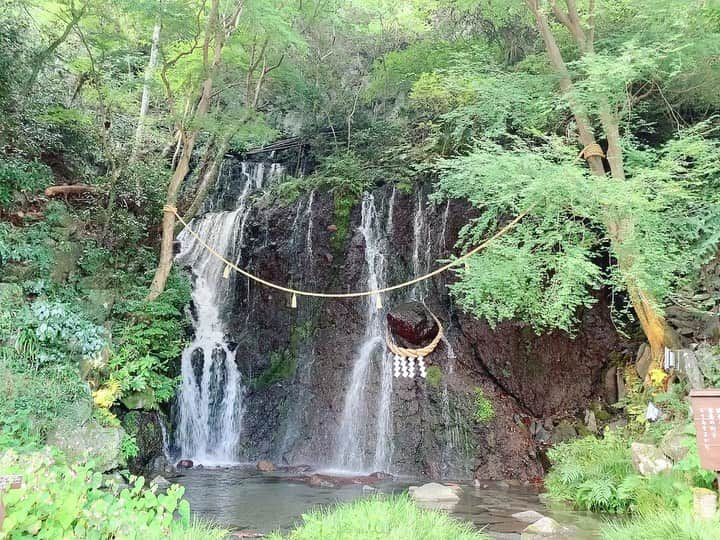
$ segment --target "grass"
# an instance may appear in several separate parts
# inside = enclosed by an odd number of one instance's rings
[[[414,540],[488,540],[487,536],[472,529],[470,525],[459,522],[441,512],[419,509],[406,494],[402,496],[375,497],[312,512],[303,515],[303,524],[285,536],[279,533],[268,536],[269,540]]]
[[[669,540],[673,539],[692,540],[717,540],[720,536],[720,518],[704,521],[696,520],[690,512],[684,511],[669,511],[665,510],[636,517],[632,521],[622,524],[609,524],[602,531],[602,540]]]

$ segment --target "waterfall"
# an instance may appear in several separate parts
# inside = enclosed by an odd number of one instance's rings
[[[176,258],[179,265],[190,268],[194,277],[192,298],[195,309],[194,324],[195,338],[182,354],[181,372],[182,380],[177,402],[178,420],[174,438],[181,457],[206,465],[232,464],[238,461],[238,443],[242,426],[243,404],[246,388],[235,360],[235,349],[228,344],[220,312],[232,296],[233,275],[227,280],[223,275],[226,266],[184,230],[178,237],[183,248]],[[262,187],[266,180],[276,178],[282,174],[281,167],[271,166],[268,173],[265,164],[243,162],[241,168],[244,182],[233,211],[210,212],[191,221],[190,227],[207,243],[230,260],[239,260],[244,238],[245,226],[251,210],[248,200],[252,191]]]
[[[417,277],[428,272],[429,268],[429,252],[430,248],[428,228],[425,216],[425,208],[422,190],[418,189],[417,194],[413,222],[413,242],[412,265],[413,277]],[[423,303],[427,295],[428,291],[428,282],[424,281],[413,286],[410,292],[410,297]]]
[[[337,445],[334,466],[340,469],[357,472],[366,471],[371,467],[376,470],[389,470],[392,457],[392,427],[390,406],[392,397],[392,369],[384,347],[384,310],[377,310],[375,297],[368,297],[366,301],[366,324],[363,341],[355,359],[348,390],[345,396],[343,411],[336,439]],[[387,239],[376,209],[374,195],[365,193],[362,202],[362,218],[359,230],[365,240],[365,260],[367,277],[365,287],[369,290],[385,287]],[[374,382],[373,371],[377,374],[380,385],[380,396],[373,398],[372,387]],[[374,420],[375,426],[367,424]]]

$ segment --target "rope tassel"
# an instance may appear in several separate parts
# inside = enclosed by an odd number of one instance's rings
[[[383,307],[382,299],[380,295],[377,295],[376,298],[376,310],[381,310]]]
[[[297,296],[294,292],[291,299],[291,308],[296,309],[297,307]]]
[[[223,278],[225,279],[229,279],[231,270],[231,266],[229,264],[227,265],[226,265],[224,270],[223,273]]]

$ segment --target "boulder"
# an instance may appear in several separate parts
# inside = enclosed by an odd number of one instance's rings
[[[573,540],[577,538],[577,530],[572,528],[564,527],[550,517],[543,517],[522,530],[521,540]]]
[[[409,494],[415,501],[422,502],[457,502],[460,498],[457,492],[457,490],[452,487],[436,483],[429,483],[419,487],[412,485],[409,489]]]
[[[276,470],[275,466],[271,461],[267,460],[260,460],[256,465],[257,470],[261,471],[262,472],[271,472]]]
[[[651,350],[647,343],[643,343],[638,350],[635,364],[638,375],[642,381],[645,379],[648,373],[653,360]]]
[[[398,305],[391,310],[387,315],[388,324],[391,330],[394,335],[402,338],[412,345],[422,345],[433,339],[437,335],[438,329],[437,324],[423,304],[419,302],[413,301]]]
[[[176,467],[180,469],[189,469],[193,467],[195,463],[191,460],[187,459],[181,459],[176,465]]]
[[[590,432],[596,434],[598,433],[598,428],[597,421],[595,413],[592,410],[588,409],[585,411],[585,415],[584,419],[585,425]]]
[[[168,489],[171,485],[171,483],[161,475],[158,475],[152,479],[149,486],[156,486],[158,490],[164,490]]]
[[[121,447],[125,432],[121,427],[102,427],[95,419],[89,419],[80,425],[69,419],[64,419],[48,436],[47,441],[48,445],[59,447],[70,461],[78,463],[86,463],[92,460],[98,470],[102,472],[114,469],[125,463],[121,453]]]
[[[686,443],[687,443],[689,437],[684,433],[684,426],[677,426],[665,434],[660,443],[660,448],[664,454],[674,462],[680,461],[687,456],[689,449]]]
[[[617,377],[618,371],[617,367],[614,366],[609,368],[604,377],[604,396],[607,403],[611,405],[617,403],[619,398],[618,391],[618,382]]]
[[[668,472],[672,469],[672,463],[658,447],[652,445],[634,442],[631,446],[631,451],[633,463],[635,468],[641,475],[646,476]]]
[[[172,470],[171,466],[164,460],[164,448],[163,425],[164,419],[159,411],[130,410],[122,419],[122,424],[127,433],[135,437],[138,448],[138,454],[128,461],[128,468],[135,474],[142,474],[149,471],[152,475],[157,474],[167,474],[166,468]],[[158,461],[157,466],[153,466],[153,462],[159,457],[163,458]]]
[[[711,490],[703,488],[693,488],[693,512],[696,518],[704,520],[715,518],[717,511],[717,493]]]
[[[308,484],[313,487],[334,488],[338,486],[334,483],[327,477],[319,475],[313,475],[308,479]]]
[[[562,420],[552,431],[551,442],[553,444],[558,444],[558,443],[573,439],[577,437],[577,431],[574,425],[570,421],[566,420]]]
[[[531,524],[536,522],[545,517],[541,514],[535,511],[530,510],[513,514],[510,516],[516,520]]]

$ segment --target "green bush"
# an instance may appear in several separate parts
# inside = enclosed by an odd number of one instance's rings
[[[194,530],[188,502],[181,498],[185,489],[177,485],[172,486],[163,494],[157,494],[155,488],[144,489],[144,478],[131,478],[130,488],[104,485],[102,475],[85,466],[68,466],[47,447],[42,453],[20,454],[10,450],[0,456],[0,475],[19,474],[23,477],[23,488],[9,491],[3,497],[6,515],[2,533],[13,538],[139,538],[156,539],[178,537],[217,539],[224,538],[227,532],[202,526]]]
[[[484,540],[488,537],[474,530],[469,524],[463,524],[440,512],[418,508],[407,496],[382,498],[378,497],[341,505],[325,510],[316,510],[303,515],[303,524],[286,536],[276,533],[270,536],[268,540],[347,540],[376,540],[381,539],[404,540]]]
[[[36,192],[50,185],[52,180],[52,176],[49,168],[38,162],[31,162],[14,159],[0,159],[0,208],[7,209],[11,207],[14,201],[15,194],[20,193]]]
[[[694,540],[717,540],[720,527],[720,519],[706,520],[698,520],[688,511],[672,511],[663,510],[646,514],[624,523],[612,523],[605,526],[602,531],[602,540],[669,540],[673,539]]]
[[[484,392],[481,388],[475,388],[475,395],[473,417],[476,422],[483,423],[487,423],[495,418],[495,411],[492,403],[486,396]]]

